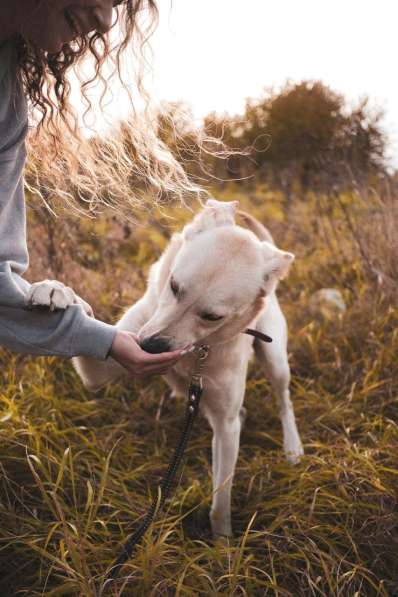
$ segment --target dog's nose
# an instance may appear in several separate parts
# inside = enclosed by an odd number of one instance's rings
[[[167,339],[155,335],[150,337],[143,339],[140,344],[141,349],[149,353],[155,354],[165,352],[169,352],[171,349],[170,345]]]

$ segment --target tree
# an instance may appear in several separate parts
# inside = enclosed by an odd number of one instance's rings
[[[382,111],[371,111],[368,100],[364,100],[355,108],[349,111],[344,97],[318,81],[287,84],[281,92],[270,91],[258,100],[247,100],[244,117],[219,117],[210,114],[204,123],[209,131],[213,127],[219,133],[223,132],[223,140],[233,147],[243,151],[246,155],[234,157],[234,169],[240,174],[247,173],[249,159],[256,164],[257,173],[260,178],[271,178],[273,182],[288,188],[294,180],[298,180],[304,188],[316,186],[329,186],[337,181],[346,183],[352,174],[356,177],[385,172],[385,139],[381,126]],[[253,169],[250,163],[249,171]]]

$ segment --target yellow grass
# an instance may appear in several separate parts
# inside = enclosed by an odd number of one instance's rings
[[[398,423],[397,392],[398,315],[396,308],[368,274],[343,213],[337,206],[320,212],[318,200],[297,201],[286,215],[282,208],[284,198],[261,187],[248,191],[230,188],[217,195],[224,200],[239,198],[242,206],[269,225],[279,246],[298,255],[291,274],[280,286],[279,295],[289,323],[293,400],[306,454],[300,466],[290,467],[283,457],[281,426],[269,386],[255,366],[251,366],[246,397],[248,416],[243,431],[233,493],[234,540],[227,546],[212,543],[207,513],[211,497],[210,432],[203,417],[197,421],[179,483],[166,512],[162,513],[124,572],[126,580],[113,585],[108,594],[132,596],[343,596],[398,595],[398,531],[397,484]],[[160,379],[128,381],[108,388],[95,397],[84,391],[69,362],[51,358],[24,357],[1,352],[0,420],[1,520],[0,543],[0,595],[76,595],[94,596],[95,581],[105,572],[134,523],[145,513],[157,481],[165,468],[184,412],[184,402],[169,398],[160,405],[166,387]],[[95,223],[75,223],[68,242],[66,223],[56,223],[58,238],[66,238],[62,254],[70,254],[60,275],[91,301],[102,318],[114,319],[123,307],[139,297],[145,283],[143,274],[167,242],[166,217],[154,214],[149,227],[123,234],[123,224],[104,217]],[[321,287],[340,288],[347,304],[346,316],[329,321],[318,320],[309,313],[308,298]],[[51,273],[51,258],[44,243],[31,248],[35,279]],[[31,237],[44,236],[38,217],[31,214]],[[173,210],[175,228],[190,216]],[[91,236],[98,230],[105,236]]]

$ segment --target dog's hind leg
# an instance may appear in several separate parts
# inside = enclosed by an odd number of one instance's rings
[[[231,517],[231,494],[233,478],[239,449],[239,443],[241,424],[240,419],[238,414],[232,418],[228,418],[211,413],[206,413],[211,426],[213,430],[212,451],[213,493],[213,497],[210,518],[213,535],[218,536],[228,537],[232,536]]]
[[[290,381],[290,370],[288,362],[286,336],[287,338],[287,328],[285,319],[277,303],[273,307],[271,316],[266,312],[257,323],[256,328],[272,336],[272,343],[266,344],[256,339],[254,345],[256,356],[264,372],[269,377],[277,399],[283,430],[283,440],[284,450],[288,461],[295,464],[299,461],[303,453],[302,443],[298,432],[292,403],[290,399],[289,385]]]

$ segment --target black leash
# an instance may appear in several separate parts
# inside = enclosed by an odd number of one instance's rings
[[[157,495],[154,496],[152,503],[143,520],[137,530],[128,537],[123,546],[121,553],[105,576],[104,582],[114,579],[118,576],[121,569],[126,562],[130,559],[137,544],[142,538],[151,524],[158,510],[162,509],[166,500],[169,496],[172,485],[184,454],[185,449],[191,433],[193,425],[199,410],[199,405],[203,390],[202,375],[202,369],[204,361],[207,357],[208,353],[208,348],[205,344],[198,348],[197,365],[197,372],[193,374],[188,391],[188,401],[186,409],[183,427],[167,471],[158,487]]]
[[[195,420],[199,410],[200,401],[203,391],[202,371],[204,362],[208,355],[209,346],[205,345],[201,345],[198,350],[197,361],[197,370],[192,376],[188,392],[188,398],[183,427],[167,471],[159,485],[157,494],[154,497],[150,507],[140,525],[135,532],[129,535],[122,547],[122,551],[114,563],[105,576],[103,587],[105,588],[106,583],[117,578],[123,566],[131,557],[135,548],[146,532],[153,521],[158,510],[162,509],[166,500],[170,493],[174,479],[181,463],[192,429]],[[272,338],[256,330],[247,328],[244,333],[251,335],[267,343],[272,342]]]

